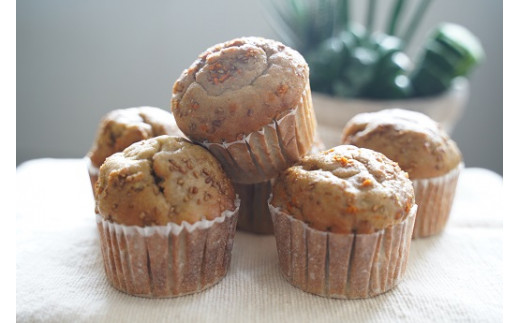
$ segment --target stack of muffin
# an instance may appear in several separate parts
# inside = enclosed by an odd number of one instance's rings
[[[272,179],[281,171],[295,163],[311,149],[315,136],[316,123],[311,101],[307,64],[299,53],[275,41],[252,37],[237,39],[209,48],[182,74],[173,87],[172,110],[174,116],[156,108],[134,108],[111,111],[102,121],[94,144],[89,154],[89,171],[96,201],[97,219],[105,268],[109,281],[115,288],[133,295],[152,297],[172,297],[199,291],[218,282],[227,272],[239,209],[244,229],[261,233],[272,233],[272,223],[267,205]],[[241,198],[235,198],[234,185]]]
[[[374,117],[363,115],[353,119],[345,128],[343,144],[323,152],[316,131],[316,121],[311,99],[308,65],[299,53],[278,42],[261,38],[249,37],[236,39],[208,48],[174,83],[171,103],[172,115],[154,108],[133,108],[111,112],[103,120],[89,158],[104,265],[108,279],[114,287],[129,294],[150,297],[172,297],[200,291],[217,283],[227,274],[236,226],[246,231],[275,234],[281,272],[290,283],[305,291],[327,297],[344,298],[364,298],[381,294],[396,286],[405,272],[412,232],[418,237],[436,234],[445,226],[462,160],[456,145],[429,119],[419,115],[393,111]]]
[[[272,222],[266,201],[271,193],[271,180],[283,170],[289,167],[310,151],[316,132],[316,122],[310,93],[308,65],[299,53],[276,41],[251,37],[237,39],[209,48],[182,74],[173,87],[172,111],[181,130],[192,140],[204,146],[219,160],[230,177],[241,200],[238,228],[249,232],[273,234]]]

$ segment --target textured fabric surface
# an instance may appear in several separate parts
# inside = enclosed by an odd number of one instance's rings
[[[412,241],[407,271],[401,283],[394,289],[380,296],[363,300],[345,300],[329,299],[305,293],[286,282],[279,271],[274,237],[237,232],[229,273],[219,284],[201,293],[170,299],[147,299],[130,296],[116,290],[109,285],[104,272],[94,213],[94,204],[85,160],[75,159],[39,159],[22,164],[17,170],[17,292],[17,322],[165,322],[169,321],[192,322],[289,322],[345,321],[358,322],[447,322],[451,321],[478,322],[496,322],[502,320],[502,213],[501,209],[502,177],[483,169],[464,169],[461,175],[453,209],[445,231],[441,235]]]

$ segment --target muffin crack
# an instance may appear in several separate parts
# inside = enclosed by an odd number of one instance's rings
[[[229,91],[238,91],[247,86],[253,85],[256,80],[268,72],[272,64],[270,60],[271,57],[262,46],[245,42],[239,46],[231,46],[222,48],[218,51],[210,52],[202,56],[200,61],[192,72],[194,75],[193,82],[187,87],[197,84],[202,87],[208,96],[219,96]]]
[[[100,214],[106,218],[112,216],[115,222],[138,226],[161,225],[171,222],[181,224],[184,220],[190,224],[205,218],[211,220],[221,215],[224,210],[231,210],[234,205],[235,195],[233,187],[217,160],[206,150],[181,138],[169,136],[160,136],[133,144],[122,152],[111,156],[100,170],[99,187],[96,204]]]
[[[246,87],[251,86],[253,86],[258,79],[259,78],[263,76],[266,76],[273,65],[274,64],[270,63],[269,64],[261,73],[251,80],[251,82],[243,85],[239,88],[225,88],[217,94],[210,94],[208,90],[204,84],[200,82],[195,81],[188,86],[192,86],[194,84],[195,84],[201,87],[201,88],[204,92],[209,98],[214,97],[218,97],[234,91],[239,91]],[[177,99],[181,102],[183,98],[187,91],[186,91]]]
[[[151,170],[150,174],[152,177],[154,181],[155,186],[157,187],[162,196],[164,196],[164,186],[163,188],[164,179],[156,174],[156,173],[153,169],[153,161],[152,163]]]
[[[199,78],[200,74],[206,72],[202,69],[200,69],[195,72],[195,76],[193,82],[188,85],[188,88],[195,84],[201,87],[205,94],[209,97],[218,97],[230,92],[239,91],[246,87],[255,85],[255,83],[260,77],[268,75],[269,72],[274,64],[268,61],[270,57],[266,56],[267,64],[265,68],[248,82],[249,83],[240,84],[240,87],[222,87],[218,92],[213,89],[209,89],[203,82],[197,81],[197,78]],[[212,81],[207,86],[214,86],[223,85],[228,80],[241,74],[241,69],[235,67],[232,73],[228,74],[225,71],[219,79],[212,78]],[[188,91],[184,91],[178,99],[181,102],[185,95]]]

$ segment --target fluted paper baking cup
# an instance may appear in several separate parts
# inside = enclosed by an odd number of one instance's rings
[[[260,234],[273,234],[273,226],[270,212],[267,203],[267,201],[271,193],[272,181],[268,181],[254,184],[238,184],[234,183],[235,191],[239,195],[241,202],[237,226],[237,229],[243,231]]]
[[[93,194],[95,195],[95,186],[99,176],[99,168],[94,166],[91,161],[90,158],[86,157],[85,158],[86,162],[91,185]]]
[[[426,237],[438,234],[445,228],[450,214],[456,190],[459,175],[464,166],[461,162],[459,165],[445,175],[437,177],[424,179],[416,179],[412,180],[415,194],[415,199],[418,209],[413,234],[413,238],[419,238]]]
[[[137,296],[159,298],[180,296],[201,291],[216,284],[226,275],[230,261],[240,201],[236,199],[234,211],[224,211],[221,216],[210,221],[205,219],[192,224],[183,221],[180,225],[173,223],[163,226],[150,226],[144,227],[123,225],[107,221],[100,214],[96,216],[105,270],[109,282],[117,289],[126,293]]]
[[[298,105],[288,113],[266,125],[261,130],[246,135],[243,139],[231,142],[215,143],[206,141],[201,143],[220,161],[224,169],[233,182],[244,184],[252,184],[266,181],[274,177],[281,171],[289,167],[307,153],[312,145],[316,127],[316,121],[311,98],[310,88],[308,84]]]
[[[272,216],[279,259],[279,264],[282,274],[288,282],[304,291],[326,297],[351,299],[366,298],[378,295],[395,287],[405,273],[417,207],[415,204],[405,219],[399,223],[371,234],[340,234],[322,231],[311,228],[305,223],[283,212],[269,203]]]

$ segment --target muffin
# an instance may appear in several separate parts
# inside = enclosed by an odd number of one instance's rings
[[[182,138],[170,136],[160,136],[132,144],[122,152],[116,153],[107,158],[101,167],[95,195],[98,227],[104,264],[108,280],[116,289],[136,296],[153,297],[171,297],[198,292],[219,282],[226,274],[229,265],[239,205],[231,182],[216,159],[205,149]]]
[[[378,152],[349,145],[341,145],[326,151],[304,157],[301,161],[281,173],[274,183],[272,197],[269,204],[273,220],[280,267],[283,276],[293,285],[307,292],[327,297],[352,299],[370,297],[386,292],[395,286],[403,276],[407,262],[416,209],[412,184],[407,175],[397,164]]]
[[[456,189],[458,177],[463,165],[462,156],[456,144],[441,127],[438,123],[421,113],[402,109],[390,109],[378,112],[360,114],[351,119],[345,126],[342,139],[343,143],[371,149],[381,152],[392,160],[397,162],[401,168],[407,172],[414,185],[416,202],[418,207],[413,237],[426,237],[438,234],[444,229],[448,220]]]
[[[133,143],[142,140],[162,135],[184,136],[178,128],[171,114],[159,108],[151,107],[132,107],[134,108],[118,109],[110,112],[103,117],[98,128],[97,136],[87,156],[89,174],[93,190],[95,190],[95,183],[98,177],[100,167],[106,158],[114,153],[121,151]]]
[[[264,182],[274,177],[282,170],[290,166],[308,152],[312,144],[316,126],[315,116],[312,104],[307,63],[299,53],[276,41],[254,37],[247,37],[232,40],[212,47],[203,52],[190,68],[185,69],[173,86],[172,111],[179,127],[190,139],[206,146],[221,163],[234,183],[249,184]]]
[[[234,183],[235,190],[241,201],[237,226],[238,231],[239,230],[253,233],[269,235],[274,233],[271,215],[268,206],[268,199],[271,194],[271,187],[274,179],[271,180],[253,184],[240,184]],[[325,146],[319,138],[318,134],[315,134],[315,139],[309,153],[316,153],[325,149]]]

